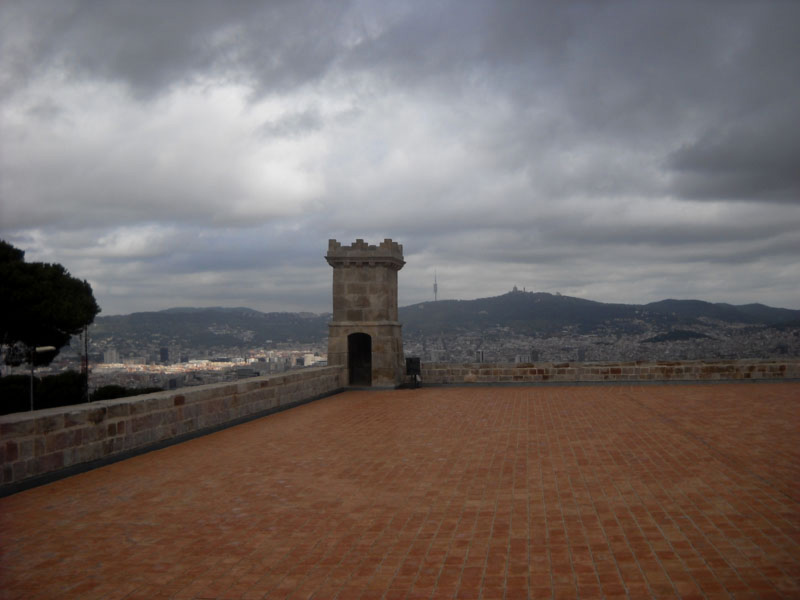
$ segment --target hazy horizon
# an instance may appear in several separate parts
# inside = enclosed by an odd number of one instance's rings
[[[332,313],[332,305],[329,310],[312,311],[280,309],[264,311],[248,306],[233,305],[229,306],[216,305],[198,306],[185,306],[174,306],[150,311],[144,310],[135,310],[128,313],[120,313],[108,314],[101,312],[97,317],[126,316],[136,313],[149,312],[163,312],[177,310],[196,310],[211,309],[234,310],[240,309],[251,310],[264,313],[309,313],[319,316]],[[652,302],[658,302],[667,300],[708,302],[712,304],[728,304],[734,306],[743,306],[749,304],[764,304],[762,303],[749,303],[735,304],[721,300],[717,301],[702,300],[697,298],[661,298]],[[483,296],[475,298],[439,298],[438,302],[456,301],[455,302],[480,300],[504,295],[513,292],[509,290],[495,296]],[[407,304],[400,303],[398,308],[406,308],[419,304],[434,303],[433,298]],[[543,292],[535,290],[524,290],[520,289],[517,291],[535,294],[542,293],[557,295],[557,293]],[[629,302],[613,302],[607,304],[645,305],[651,302],[641,303]],[[764,305],[770,308],[794,310],[800,310],[780,306]],[[579,298],[583,300],[605,303],[591,298]],[[569,297],[566,293],[560,295]]]

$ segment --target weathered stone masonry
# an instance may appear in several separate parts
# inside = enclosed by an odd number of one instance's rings
[[[329,327],[328,365],[344,366],[348,371],[347,382],[356,385],[369,385],[377,387],[395,387],[403,382],[405,368],[401,329],[398,319],[398,272],[404,265],[402,245],[387,239],[377,246],[368,244],[360,239],[345,247],[331,238],[325,259],[333,268],[333,317]],[[362,336],[367,344],[361,365],[368,373],[363,380],[357,381],[354,371],[354,337]]]
[[[306,369],[286,374],[248,379],[240,382],[208,385],[121,399],[0,416],[0,492],[31,478],[128,453],[140,451],[206,431],[341,390],[345,372],[341,365]],[[422,363],[423,384],[515,384],[601,382],[625,383],[679,381],[751,381],[800,380],[800,361],[741,360],[721,361],[586,363],[463,363]]]
[[[800,379],[800,361],[749,360],[727,361],[709,361],[656,362],[576,363],[422,363],[422,384],[521,383],[570,382],[620,382],[665,381],[706,381],[729,380],[739,381],[756,380]]]
[[[182,439],[307,400],[335,393],[341,389],[342,368],[322,367],[305,369],[284,374],[253,378],[233,383],[213,384],[126,398],[0,416],[0,488],[48,473],[143,450],[169,441]]]

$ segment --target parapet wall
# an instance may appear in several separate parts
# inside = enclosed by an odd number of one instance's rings
[[[422,363],[422,384],[518,383],[567,382],[620,382],[675,381],[755,380],[800,379],[800,361],[795,359],[787,361],[764,360],[652,362],[580,363]]]
[[[310,400],[335,393],[344,388],[345,367],[329,366],[249,379],[238,382],[200,386],[127,398],[0,416],[0,495],[22,489],[49,476],[78,471],[140,452],[174,443]],[[785,361],[768,360],[592,363],[422,363],[422,384],[524,384],[554,382],[615,382],[800,380],[800,360]]]
[[[80,466],[121,457],[179,441],[267,414],[295,404],[332,394],[342,389],[345,369],[338,367],[320,367],[305,369],[277,375],[251,378],[237,382],[199,386],[126,398],[0,416],[0,492],[21,488],[20,484],[59,471],[80,471]]]

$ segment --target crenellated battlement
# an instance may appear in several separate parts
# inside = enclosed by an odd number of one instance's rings
[[[329,239],[328,252],[325,258],[331,266],[350,264],[359,264],[372,265],[380,263],[389,265],[398,270],[404,266],[405,262],[403,258],[403,246],[387,238],[377,246],[366,243],[363,239],[358,239],[348,246],[344,246],[335,239]]]

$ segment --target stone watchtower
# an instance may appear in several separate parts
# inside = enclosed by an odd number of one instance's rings
[[[349,246],[343,246],[332,238],[329,242],[326,260],[333,268],[333,318],[329,328],[328,365],[344,365],[347,369],[347,384],[361,386],[395,387],[403,382],[405,370],[401,331],[401,325],[398,321],[397,273],[404,265],[402,246],[387,238],[378,246],[370,245],[359,239]]]

